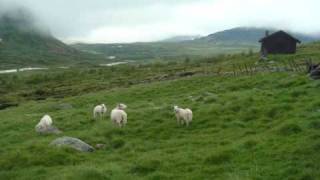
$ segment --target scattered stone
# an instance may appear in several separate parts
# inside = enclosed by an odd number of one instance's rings
[[[191,76],[195,75],[195,72],[182,72],[184,73],[179,73],[178,76],[182,77]]]
[[[96,144],[95,148],[96,146],[96,149],[103,149],[107,146],[104,144]]]
[[[310,73],[310,77],[315,80],[320,79],[320,69],[318,68],[319,69],[312,70]]]
[[[307,68],[307,72],[308,72],[310,77],[315,80],[320,79],[320,64],[313,64],[311,60],[307,60],[306,62]]]
[[[57,128],[52,125],[47,127],[41,126],[37,126],[35,127],[35,131],[40,134],[60,134],[63,132],[61,131]]]
[[[51,142],[50,145],[56,146],[59,147],[69,147],[82,152],[92,152],[96,150],[91,146],[81,140],[76,138],[70,137],[65,136],[65,137],[58,138]]]

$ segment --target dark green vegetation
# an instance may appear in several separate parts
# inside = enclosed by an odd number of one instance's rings
[[[231,55],[189,62],[132,66],[126,65],[108,68],[58,70],[49,73],[37,72],[20,73],[13,75],[1,75],[1,94],[13,101],[19,100],[19,106],[0,111],[1,126],[0,179],[245,179],[319,179],[320,141],[320,105],[319,94],[320,82],[311,80],[304,73],[292,72],[266,72],[253,75],[227,76],[215,76],[211,74],[218,69],[228,71],[236,64],[255,64],[258,54],[245,54],[243,55]],[[47,145],[58,136],[39,136],[34,131],[34,127],[44,113],[48,113],[53,117],[55,125],[64,131],[64,135],[77,137],[91,144],[106,143],[106,148],[89,154],[81,153],[68,149],[56,149]],[[121,129],[112,126],[109,119],[92,121],[92,108],[98,103],[106,103],[109,109],[120,101],[128,105],[128,126]],[[319,43],[300,47],[297,55],[269,57],[280,64],[293,59],[299,61],[311,57],[316,61],[320,58]],[[177,127],[172,110],[174,103],[194,110],[194,121],[190,127]],[[193,72],[197,75],[191,77],[184,77],[184,72]],[[70,104],[69,108],[63,108],[64,104]]]
[[[160,42],[122,44],[75,44],[71,46],[65,44],[54,37],[50,33],[31,13],[24,9],[19,9],[0,15],[0,70],[15,68],[32,67],[86,66],[95,66],[113,61],[127,61],[131,60],[139,62],[164,62],[191,59],[206,58],[223,54],[231,54],[253,52],[257,52],[259,48],[258,40],[264,36],[264,29],[252,28],[237,28],[216,33],[205,37],[187,41],[171,40]],[[304,42],[308,42],[316,40],[316,38],[304,35],[293,34]],[[179,37],[183,39],[188,37]]]
[[[202,58],[215,56],[221,54],[228,54],[246,52],[251,51],[255,52],[259,51],[259,40],[265,36],[265,30],[268,28],[236,28],[227,30],[208,35],[208,36],[187,41],[180,41],[179,38],[188,38],[186,37],[179,37],[160,42],[143,43],[121,44],[76,44],[72,46],[81,51],[102,54],[109,56],[116,56],[118,60],[127,60],[152,61],[156,60],[167,61],[180,59],[185,59],[186,57],[193,58]],[[304,43],[306,43],[318,40],[319,38],[301,34],[293,33],[292,34]],[[277,31],[271,29],[270,33]]]
[[[39,25],[36,19],[27,10],[19,9],[20,10],[11,11],[0,16],[0,39],[3,39],[0,43],[0,69],[17,68],[29,66],[49,66],[90,65],[108,61],[104,57],[81,52],[63,43],[52,36],[48,30],[42,29],[43,25]]]
[[[142,43],[120,44],[77,44],[71,45],[75,48],[85,52],[95,53],[102,54],[106,56],[115,56],[117,61],[129,60],[133,60],[142,62],[163,61],[182,60],[186,58],[198,58],[211,57],[215,55],[224,54],[228,54],[246,52],[250,50],[258,51],[258,45],[224,45],[216,45],[215,43],[207,42],[186,41],[184,42],[158,42]]]
[[[267,28],[254,28],[238,27],[240,28],[235,28],[211,34],[206,37],[201,38],[195,41],[215,42],[217,44],[239,44],[237,45],[246,44],[258,44],[259,40],[265,36],[266,30],[268,30],[270,34],[275,32],[279,30]],[[288,31],[288,33],[300,40],[303,43],[307,43],[319,40],[319,37],[307,35],[299,33],[296,33]]]

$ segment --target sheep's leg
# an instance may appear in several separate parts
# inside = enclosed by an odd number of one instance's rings
[[[176,119],[177,117],[177,124],[180,125],[181,124],[180,119],[177,115]]]

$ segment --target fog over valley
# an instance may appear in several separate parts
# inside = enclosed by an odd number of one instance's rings
[[[193,35],[200,35],[204,36],[215,32],[236,27],[266,27],[289,30],[295,32],[316,35],[320,33],[320,21],[314,21],[320,18],[320,13],[318,9],[320,2],[316,0],[285,0],[281,1],[271,0],[244,0],[240,1],[232,0],[183,0],[175,1],[163,0],[159,1],[135,0],[125,0],[121,1],[115,0],[93,0],[89,1],[83,0],[57,0],[53,1],[41,0],[0,0],[0,15],[13,9],[20,8],[28,9],[34,15],[37,20],[38,24],[48,27],[53,35],[68,43],[76,42],[97,43],[136,42],[156,41],[180,35],[188,36]]]

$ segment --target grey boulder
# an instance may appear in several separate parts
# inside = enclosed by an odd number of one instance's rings
[[[95,149],[91,146],[79,139],[71,137],[60,137],[62,138],[58,138],[51,142],[50,145],[56,146],[59,147],[69,147],[82,152],[93,152]]]
[[[57,128],[51,125],[51,126],[46,127],[42,126],[37,126],[35,127],[35,131],[40,134],[61,134],[62,132]]]

